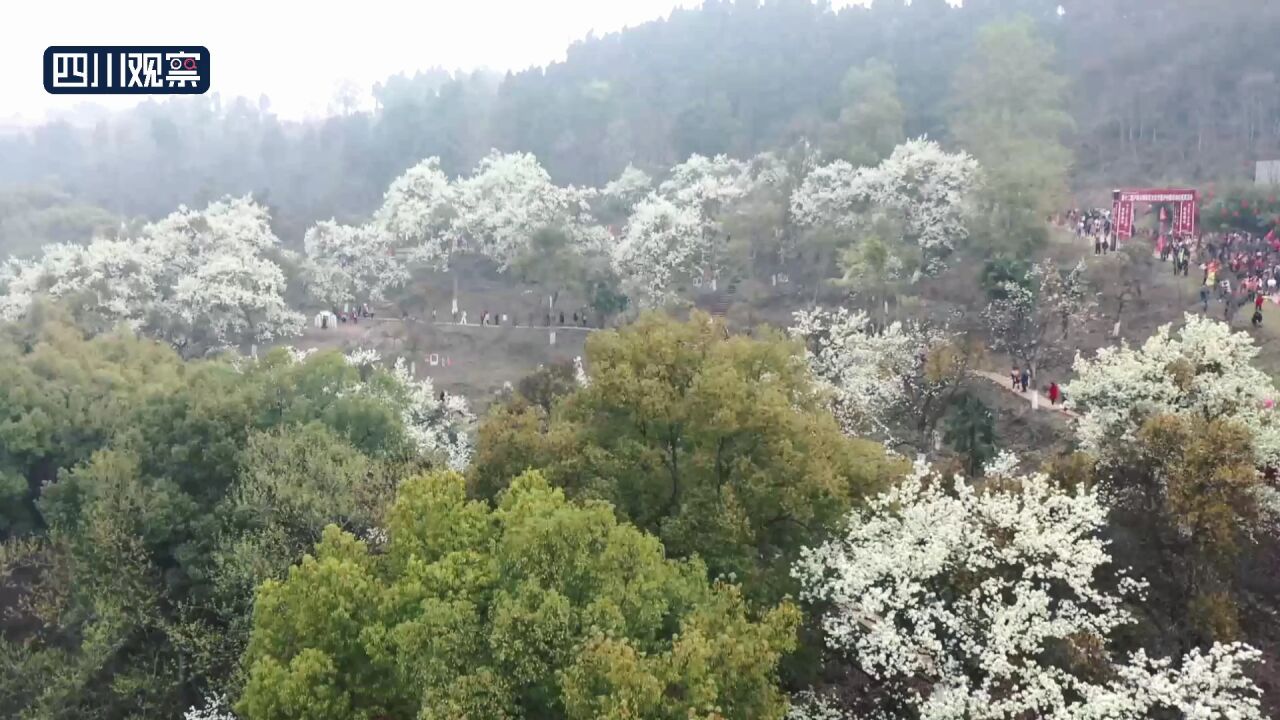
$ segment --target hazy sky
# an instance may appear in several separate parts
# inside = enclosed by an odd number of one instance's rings
[[[0,123],[18,116],[27,121],[37,120],[50,110],[67,109],[87,100],[115,108],[135,100],[105,96],[50,96],[43,91],[41,72],[41,55],[48,45],[198,44],[207,46],[211,54],[213,90],[227,96],[268,94],[276,111],[286,118],[325,112],[341,79],[354,80],[362,89],[393,73],[433,67],[514,69],[561,59],[568,44],[592,31],[600,34],[668,15],[674,7],[698,4],[696,0],[318,0],[221,0],[186,3],[174,0],[3,0],[0,18]]]

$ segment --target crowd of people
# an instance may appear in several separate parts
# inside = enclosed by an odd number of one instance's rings
[[[525,324],[520,323],[520,317],[514,313],[503,313],[491,312],[486,309],[480,315],[479,322],[480,326],[541,327],[580,327],[585,328],[590,327],[588,315],[585,310],[571,312],[568,316],[562,309],[556,314],[549,312],[544,313],[541,324],[537,324],[537,314],[533,312],[527,313]],[[451,322],[455,324],[470,325],[467,311],[452,312]],[[431,319],[434,324],[440,322],[437,312],[434,308],[431,312]]]
[[[1251,322],[1255,327],[1261,325],[1267,298],[1280,303],[1280,239],[1274,231],[1262,236],[1241,231],[1182,236],[1148,228],[1138,234],[1143,240],[1152,243],[1154,256],[1171,265],[1173,274],[1190,277],[1193,264],[1201,271],[1199,300],[1202,313],[1209,314],[1213,303],[1220,304],[1223,320],[1230,323],[1240,308],[1253,304]],[[1075,210],[1060,215],[1059,222],[1074,230],[1078,237],[1092,243],[1095,255],[1105,255],[1116,250],[1118,238],[1114,232],[1109,211],[1103,209]]]
[[[1275,300],[1280,279],[1280,240],[1273,231],[1261,237],[1242,232],[1227,233],[1198,239],[1195,253],[1202,271],[1200,297],[1203,312],[1208,313],[1210,300],[1213,296],[1223,304],[1224,320],[1229,322],[1238,308],[1253,303],[1252,325],[1256,326],[1262,324],[1262,312],[1267,298]]]
[[[1029,368],[1020,368],[1015,365],[1011,370],[1010,376],[1011,380],[1011,389],[1017,392],[1026,393],[1031,391],[1032,374]],[[1057,382],[1052,380],[1045,389],[1045,393],[1050,402],[1051,406],[1056,406],[1065,401],[1065,396]]]
[[[1112,230],[1112,223],[1109,211],[1098,209],[1082,210],[1074,209],[1065,214],[1065,224],[1075,230],[1077,237],[1090,239],[1093,243],[1095,255],[1104,255],[1117,249],[1117,239]]]

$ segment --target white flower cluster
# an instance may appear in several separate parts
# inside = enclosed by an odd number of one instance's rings
[[[1102,589],[1097,580],[1111,562],[1106,543],[1099,535],[1108,511],[1091,490],[1063,491],[1042,474],[1005,479],[978,493],[959,476],[950,482],[919,465],[912,475],[850,516],[845,536],[804,552],[792,571],[803,587],[803,598],[830,606],[822,621],[828,647],[849,655],[868,675],[884,684],[925,720],[1041,717],[1048,718],[1144,718],[1153,710],[1179,709],[1189,717],[1230,717],[1261,720],[1257,689],[1243,671],[1259,654],[1242,645],[1216,645],[1205,654],[1192,651],[1178,665],[1137,655],[1126,662],[1107,659],[1114,680],[1100,685],[1048,660],[1050,646],[1081,651],[1104,648],[1113,629],[1132,620],[1123,603],[1141,594],[1142,583],[1122,575],[1114,578],[1115,592]],[[1229,707],[1234,714],[1214,715]]]
[[[363,241],[362,248],[387,246],[387,255],[404,248],[408,260],[446,271],[455,252],[477,253],[495,260],[503,271],[528,250],[531,238],[540,230],[550,227],[564,227],[583,251],[600,252],[606,244],[609,233],[592,219],[588,202],[597,195],[597,190],[556,186],[534,156],[528,153],[501,154],[495,151],[481,160],[470,176],[452,182],[444,173],[436,156],[422,161],[393,181],[369,229],[356,232],[355,239]],[[624,179],[628,187],[641,183],[635,171]],[[404,270],[400,267],[390,278],[400,282]],[[624,188],[614,187],[619,192],[631,192]]]
[[[657,190],[635,204],[621,241],[613,249],[613,266],[640,305],[658,306],[672,301],[677,284],[694,278],[715,277],[726,236],[722,227],[724,217],[737,203],[762,184],[779,185],[787,178],[786,166],[771,155],[760,155],[746,163],[722,155],[710,158],[695,154],[685,162],[672,168],[669,177]]]
[[[307,259],[307,278],[311,296],[325,307],[338,307],[351,302],[382,302],[389,290],[403,286],[410,279],[405,265],[396,254],[395,237],[375,224],[347,227],[330,220],[321,222],[309,229],[304,236],[304,248]]]
[[[454,241],[453,223],[456,216],[455,201],[456,191],[440,167],[439,157],[431,157],[420,162],[406,171],[392,183],[385,194],[383,204],[375,215],[374,224],[394,239],[396,246],[408,248],[414,260],[439,269],[447,269]]]
[[[852,720],[851,716],[832,699],[807,689],[798,693],[792,697],[786,718],[786,720]]]
[[[1064,273],[1051,260],[1031,266],[1024,283],[1006,281],[999,286],[1004,296],[991,301],[982,313],[991,330],[993,347],[1012,356],[1016,361],[1028,363],[1033,371],[1049,358],[1059,353],[1071,327],[1083,324],[1097,306],[1094,297],[1090,292],[1083,263]]]
[[[952,340],[952,334],[944,327],[931,327],[918,323],[895,323],[877,329],[863,311],[842,309],[830,311],[819,308],[811,311],[799,311],[788,333],[805,342],[806,358],[820,388],[829,393],[833,413],[847,434],[877,433],[885,439],[893,438],[888,422],[893,411],[916,409],[944,392],[948,378],[930,379],[925,371],[925,362],[932,350]]]
[[[575,381],[579,387],[585,388],[590,386],[590,379],[585,370],[581,355],[574,358],[574,369]]]
[[[941,269],[942,258],[967,236],[966,219],[971,209],[971,198],[981,179],[978,162],[966,153],[947,153],[935,142],[920,137],[898,146],[889,157],[874,167],[856,168],[847,162],[839,160],[812,171],[791,197],[792,215],[800,225],[825,226],[851,230],[873,225],[879,220],[891,220],[900,230],[899,246],[918,246],[926,271]]]
[[[1251,489],[1254,502],[1258,512],[1258,523],[1265,532],[1280,536],[1280,490],[1265,484],[1260,483]]]
[[[435,390],[431,378],[416,379],[412,376],[404,359],[398,357],[390,373],[399,384],[403,423],[410,438],[423,454],[440,454],[446,457],[450,468],[461,471],[469,465],[473,450],[472,434],[476,420],[464,396],[445,394],[442,402]]]
[[[288,352],[290,359],[293,363],[303,363],[311,356],[317,352],[317,348],[311,348],[299,349],[293,346],[285,346],[284,349]]]
[[[190,707],[183,715],[183,720],[237,720],[235,716],[231,711],[226,696],[222,694],[206,694],[204,706],[198,708],[194,706]]]
[[[360,347],[352,350],[344,354],[344,359],[347,364],[357,368],[366,367],[374,367],[382,361],[381,353],[375,348],[366,348]]]
[[[1066,386],[1067,406],[1080,414],[1076,432],[1083,448],[1104,457],[1112,443],[1128,443],[1148,417],[1165,414],[1232,419],[1251,431],[1260,467],[1280,462],[1280,412],[1274,407],[1280,396],[1271,378],[1251,364],[1259,351],[1247,333],[1232,331],[1229,325],[1188,313],[1183,327],[1175,334],[1170,324],[1162,327],[1138,349],[1124,344],[1099,350],[1094,358],[1077,356],[1074,365],[1076,379]]]
[[[613,264],[628,291],[639,304],[659,307],[673,299],[677,283],[692,277],[698,272],[704,253],[701,219],[696,208],[679,204],[652,194],[635,207],[626,227],[625,234],[613,250]]]
[[[473,437],[476,420],[464,396],[437,393],[431,378],[414,379],[406,360],[398,357],[389,372],[390,384],[383,382],[383,377],[362,373],[360,383],[346,390],[337,389],[339,396],[347,393],[374,397],[399,410],[406,434],[419,451],[425,455],[444,456],[450,469],[463,470],[469,465],[473,450]],[[343,356],[349,366],[364,369],[375,369],[382,360],[381,354],[373,348],[356,348]],[[293,362],[304,362],[314,351],[299,351],[289,346],[288,351]]]
[[[625,210],[629,211],[653,190],[653,179],[646,173],[628,164],[618,178],[607,183],[602,190],[603,195],[618,202]]]
[[[49,245],[40,259],[28,262],[10,259],[0,274],[0,311],[7,320],[23,316],[36,294],[71,301],[111,322],[123,323],[183,347],[206,349],[271,340],[300,333],[304,318],[288,308],[284,301],[285,277],[281,268],[268,256],[279,244],[269,226],[266,210],[247,197],[216,202],[199,212],[183,208],[144,228],[141,237],[130,239],[95,239],[86,245]]]
[[[847,434],[856,435],[875,430],[888,436],[887,415],[907,400],[912,391],[931,391],[923,375],[923,362],[929,350],[948,339],[946,331],[925,329],[918,325],[897,323],[878,329],[874,328],[865,312],[840,308],[832,312],[819,308],[812,311],[797,311],[789,334],[805,341],[807,361],[821,388],[830,395],[832,411]]]
[[[456,212],[453,230],[466,239],[469,248],[493,259],[505,270],[527,247],[530,239],[537,230],[564,222],[577,216],[573,190],[556,186],[534,156],[528,153],[502,154],[495,152],[481,160],[471,176],[456,184]]]

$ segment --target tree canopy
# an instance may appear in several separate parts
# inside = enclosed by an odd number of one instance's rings
[[[372,545],[329,525],[320,544],[281,580],[269,580],[259,588],[246,662],[249,679],[238,708],[248,720],[403,717],[461,718],[608,717],[684,718],[782,718],[788,703],[775,684],[779,657],[794,647],[798,612],[787,603],[757,615],[746,607],[735,587],[709,583],[701,562],[666,560],[657,539],[618,521],[605,503],[574,504],[535,472],[514,479],[494,506],[466,499],[463,477],[441,472],[404,482],[386,520],[385,537]]]
[[[571,497],[608,500],[624,518],[657,535],[673,557],[703,557],[713,574],[739,578],[751,598],[779,598],[788,591],[786,564],[802,544],[820,535],[854,502],[877,488],[899,468],[878,444],[845,437],[823,405],[796,345],[775,332],[762,331],[755,337],[729,336],[723,325],[700,313],[681,323],[651,313],[621,331],[596,334],[588,342],[585,359],[590,383],[560,399],[550,412],[518,402],[497,409],[479,427],[476,460],[469,475],[473,494],[493,499],[511,477],[535,467]]]

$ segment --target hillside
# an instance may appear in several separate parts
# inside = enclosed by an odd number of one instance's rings
[[[87,129],[56,123],[0,138],[0,188],[48,183],[117,215],[157,217],[180,204],[196,207],[225,194],[252,193],[272,207],[276,231],[291,244],[317,219],[355,219],[372,211],[390,180],[422,157],[439,156],[448,175],[464,173],[491,149],[534,152],[559,183],[602,185],[630,163],[658,173],[693,154],[746,156],[807,138],[828,155],[845,156],[861,116],[845,112],[881,91],[850,74],[874,58],[888,64],[901,106],[903,132],[952,142],[954,73],[983,25],[1024,13],[1057,48],[1055,67],[1065,76],[1074,130],[1065,137],[1075,156],[1074,184],[1089,190],[1130,183],[1197,182],[1251,177],[1253,160],[1280,156],[1280,99],[1273,91],[1280,65],[1269,44],[1280,31],[1280,7],[1265,0],[1132,0],[1061,0],[1025,0],[970,0],[957,10],[941,0],[879,3],[837,10],[805,0],[713,2],[623,31],[577,42],[563,62],[504,76],[436,71],[389,78],[372,89],[379,109],[306,123],[283,122],[271,111],[270,100],[211,96],[142,106]]]

